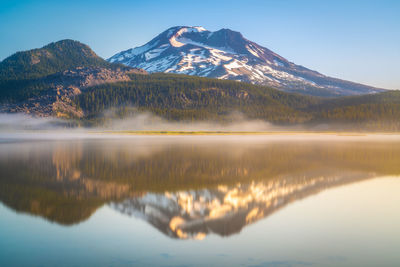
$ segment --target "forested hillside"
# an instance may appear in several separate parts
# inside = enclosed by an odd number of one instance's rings
[[[400,91],[389,91],[377,94],[327,99],[322,100],[318,105],[312,105],[306,110],[313,113],[313,121],[318,122],[327,122],[331,123],[352,125],[358,128],[366,127],[372,129],[383,129],[396,131],[400,130]]]
[[[181,75],[163,74],[131,75],[131,81],[105,84],[89,88],[74,99],[77,106],[83,110],[87,119],[100,118],[104,111],[112,107],[134,107],[140,111],[149,111],[166,119],[178,121],[183,120],[187,121],[202,120],[226,121],[233,119],[230,115],[234,112],[239,112],[249,119],[260,119],[280,125],[297,125],[301,124],[310,125],[330,124],[347,128],[364,128],[382,130],[400,130],[400,92],[392,91],[376,94],[336,98],[320,98],[282,92],[272,88],[240,82],[203,78]],[[119,113],[122,118],[130,110],[122,108]]]
[[[16,80],[37,78],[65,70],[80,67],[104,67],[112,65],[96,55],[88,46],[77,41],[69,40],[62,40],[62,41],[51,43],[41,48],[16,53],[0,62],[0,80]]]
[[[170,74],[153,74],[151,75],[131,75],[131,81],[100,85],[88,89],[76,98],[76,104],[90,117],[100,114],[106,109],[113,107],[128,106],[150,111],[167,119],[174,120],[224,120],[233,112],[239,111],[249,118],[281,123],[300,123],[310,119],[310,115],[301,110],[312,104],[317,104],[319,100],[313,97],[285,93],[272,88],[239,82]]]

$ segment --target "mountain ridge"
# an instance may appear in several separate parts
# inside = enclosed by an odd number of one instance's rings
[[[355,95],[380,92],[385,89],[377,88],[326,76],[320,73],[292,63],[283,57],[264,47],[243,37],[242,33],[226,29],[211,32],[200,26],[174,26],[161,33],[144,45],[119,52],[107,60],[113,63],[121,63],[128,66],[141,68],[149,72],[162,72],[193,75],[212,78],[227,79],[235,80],[270,86],[284,91],[321,96],[332,96]]]
[[[0,112],[11,113],[21,112],[38,117],[57,117],[66,119],[73,126],[97,126],[118,119],[144,112],[153,114],[167,120],[191,122],[200,121],[229,122],[236,121],[232,114],[241,114],[245,119],[266,121],[277,126],[291,126],[312,127],[326,124],[326,129],[358,129],[396,131],[400,130],[400,92],[390,91],[374,94],[358,95],[334,98],[324,98],[286,92],[267,86],[229,80],[207,78],[187,75],[159,73],[149,74],[145,71],[118,64],[107,62],[99,57],[87,46],[75,41],[63,40],[44,47],[15,54],[0,64],[0,73],[7,74],[7,78],[0,78]],[[230,35],[231,31],[223,30],[216,34],[216,38],[220,41],[222,36],[227,42],[219,42],[223,45],[228,43],[236,45],[224,49],[239,50],[243,47],[240,33]],[[169,43],[169,38],[180,29],[164,33],[165,38]],[[110,109],[116,112],[115,116],[107,117]],[[195,30],[209,34],[201,27]],[[32,63],[32,56],[38,54],[39,62],[36,57]],[[177,38],[178,46],[183,38]],[[239,40],[232,43],[231,38]]]

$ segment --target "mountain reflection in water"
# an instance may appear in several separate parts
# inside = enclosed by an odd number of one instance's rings
[[[295,201],[329,188],[385,175],[400,175],[400,142],[337,142],[273,141],[249,142],[225,141],[199,142],[195,139],[184,142],[143,137],[123,140],[95,140],[16,142],[2,143],[0,151],[0,201],[16,211],[32,214],[63,225],[71,225],[87,220],[99,207],[108,204],[121,213],[143,219],[170,237],[185,239],[201,239],[211,233],[226,236],[239,232],[245,226],[268,216],[277,210]]]

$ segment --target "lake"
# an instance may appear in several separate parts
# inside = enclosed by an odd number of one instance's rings
[[[0,138],[0,266],[280,266],[400,266],[400,138],[368,138],[361,136],[326,138],[307,138],[262,136],[123,136],[60,138],[48,138],[39,134],[34,138],[4,136]]]

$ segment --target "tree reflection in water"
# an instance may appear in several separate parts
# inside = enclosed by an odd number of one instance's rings
[[[0,151],[0,200],[14,210],[40,216],[48,220],[64,225],[75,224],[86,220],[100,207],[106,204],[125,214],[143,219],[170,237],[186,239],[201,239],[211,233],[225,236],[240,232],[243,227],[268,215],[290,203],[329,188],[379,176],[400,174],[400,142],[297,142],[291,141],[235,142],[231,141],[215,142],[196,142],[196,138],[185,142],[166,140],[162,141],[151,138],[135,138],[123,140],[90,140],[2,143]]]

